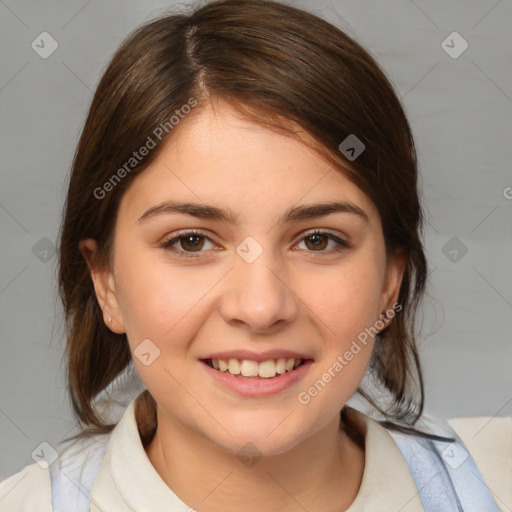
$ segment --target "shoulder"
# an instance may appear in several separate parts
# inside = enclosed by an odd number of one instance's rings
[[[52,512],[51,484],[49,468],[44,468],[35,463],[26,466],[21,470],[0,483],[0,512]]]
[[[26,466],[21,470],[0,483],[0,512],[52,512],[54,508],[58,510],[66,510],[69,504],[77,505],[72,510],[84,510],[88,499],[87,490],[91,488],[108,445],[109,434],[92,436],[69,445],[60,445],[51,457]]]
[[[483,472],[477,464],[473,451],[465,442],[450,423],[427,414],[412,428],[386,423],[388,432],[395,441],[407,462],[426,510],[481,510],[496,512],[503,509],[507,500],[506,491],[502,496],[498,496],[488,478],[482,476]]]
[[[448,422],[462,440],[473,458],[487,484],[493,493],[499,505],[505,505],[510,509],[512,509],[512,469],[512,417],[493,417],[483,416],[481,417],[466,417],[449,419]]]

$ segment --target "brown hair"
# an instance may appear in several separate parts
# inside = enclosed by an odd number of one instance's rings
[[[132,180],[150,164],[168,137],[173,136],[168,122],[184,105],[198,102],[178,127],[198,113],[207,102],[218,99],[228,102],[247,118],[265,126],[297,136],[290,123],[296,123],[317,142],[316,149],[367,194],[379,210],[387,249],[403,248],[408,259],[399,294],[400,311],[377,338],[369,369],[392,398],[386,406],[378,403],[362,389],[358,391],[389,419],[413,425],[422,414],[424,398],[423,384],[415,337],[415,315],[426,284],[427,265],[421,241],[422,211],[417,190],[417,159],[409,122],[389,80],[371,55],[341,30],[314,15],[281,3],[264,0],[223,0],[211,2],[188,13],[167,15],[137,28],[116,51],[97,88],[74,157],[60,235],[59,288],[65,311],[67,335],[66,351],[68,383],[72,405],[83,431],[75,437],[111,431],[115,424],[106,424],[94,406],[95,397],[119,376],[132,360],[126,334],[115,334],[105,326],[86,262],[79,250],[80,239],[95,238],[98,245],[97,266],[108,265],[119,201]],[[364,143],[366,149],[352,162],[338,148],[351,133]],[[149,135],[157,145],[130,170],[125,166],[136,150],[147,143]],[[163,125],[169,128],[160,140],[155,135]],[[114,173],[123,178],[111,182]]]

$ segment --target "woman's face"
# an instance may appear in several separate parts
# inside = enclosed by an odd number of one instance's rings
[[[380,315],[394,305],[404,264],[397,259],[387,259],[380,219],[374,205],[358,187],[304,144],[237,117],[227,105],[219,104],[214,111],[206,107],[198,116],[184,121],[153,163],[133,181],[120,202],[115,233],[112,269],[94,274],[96,290],[106,319],[113,316],[112,331],[126,332],[137,371],[157,403],[161,421],[198,434],[234,453],[247,443],[253,443],[263,454],[277,454],[292,448],[334,420],[361,381],[372,353],[374,326],[381,329]],[[340,203],[337,212],[319,215],[312,205],[322,205]],[[190,213],[177,213],[172,205],[186,203]]]

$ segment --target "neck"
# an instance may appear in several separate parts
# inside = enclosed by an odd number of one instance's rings
[[[145,450],[152,464],[163,480],[183,502],[201,512],[219,510],[219,502],[225,512],[239,511],[252,512],[267,510],[290,512],[301,509],[323,512],[339,512],[347,509],[356,497],[362,478],[364,466],[364,448],[352,440],[345,430],[347,426],[342,424],[339,415],[309,438],[283,454],[254,458],[241,458],[235,454],[227,452],[203,436],[166,416],[157,406],[158,427],[154,436]]]

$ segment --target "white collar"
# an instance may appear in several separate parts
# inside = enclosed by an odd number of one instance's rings
[[[140,437],[135,415],[136,398],[131,401],[111,435],[108,448],[91,491],[92,496],[91,511],[108,510],[119,512],[135,510],[139,512],[190,512],[191,508],[178,498],[162,479],[148,458]],[[381,512],[384,504],[387,510],[399,510],[403,512],[412,512],[423,511],[415,484],[406,462],[395,443],[384,428],[366,415],[349,407],[348,413],[361,426],[365,439],[365,466],[361,485],[355,500],[346,512]]]

